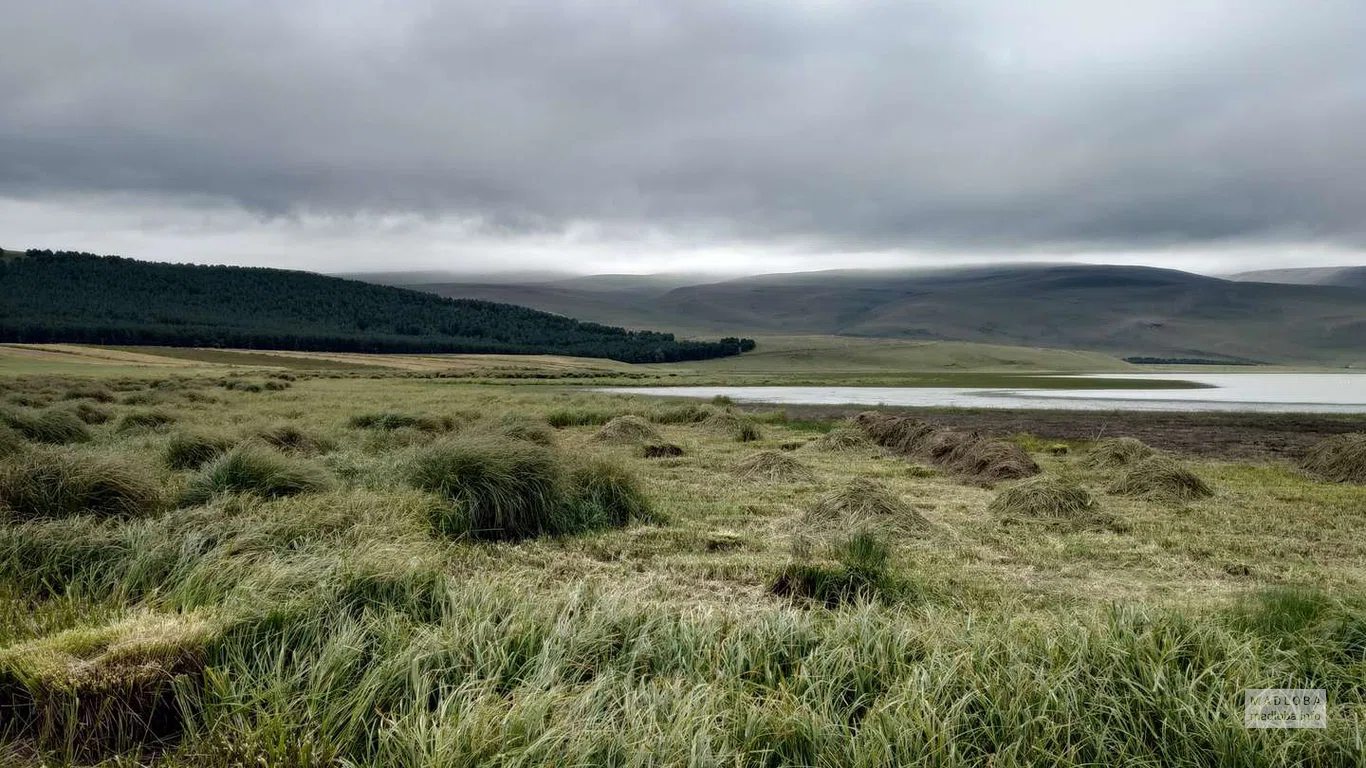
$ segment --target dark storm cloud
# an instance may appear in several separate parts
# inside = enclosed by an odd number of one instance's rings
[[[1053,247],[1132,248],[1217,242],[1314,241],[1358,248],[1366,239],[1366,4],[1341,0],[1294,2],[709,2],[195,2],[132,0],[110,3],[51,0],[9,5],[0,38],[0,196],[38,201],[78,193],[151,195],[237,206],[271,216],[409,214],[476,219],[489,237],[558,232],[585,221],[610,231],[658,230],[715,242],[806,243],[845,248],[1027,249]]]

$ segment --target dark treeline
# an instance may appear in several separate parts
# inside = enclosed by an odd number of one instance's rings
[[[155,263],[81,253],[31,250],[21,257],[0,259],[0,342],[181,346],[350,352],[555,354],[616,359],[627,362],[672,362],[729,356],[754,348],[754,340],[731,337],[712,342],[677,340],[673,334],[605,326],[517,306],[477,300],[447,299],[427,293],[300,272],[274,269]]]

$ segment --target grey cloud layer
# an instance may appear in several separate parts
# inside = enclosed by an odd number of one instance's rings
[[[0,196],[38,199],[72,193],[149,193],[240,206],[269,215],[403,212],[479,219],[490,233],[558,232],[578,221],[726,241],[811,243],[850,248],[1136,247],[1282,239],[1362,246],[1366,231],[1366,4],[1341,0],[1294,2],[735,2],[195,2],[126,0],[116,3],[50,1],[12,4],[0,29]]]

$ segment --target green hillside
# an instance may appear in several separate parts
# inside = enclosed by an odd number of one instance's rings
[[[1366,363],[1366,290],[1348,287],[1231,281],[1172,270],[1125,266],[1029,265],[916,271],[839,271],[765,275],[651,292],[620,283],[619,290],[582,290],[567,282],[510,285],[456,284],[422,286],[441,295],[506,300],[596,321],[623,324],[642,323],[679,332],[708,333],[731,328],[755,335],[835,335],[1087,350],[1119,357],[1272,363],[1344,365]]]
[[[732,338],[709,342],[680,340],[668,333],[628,330],[507,304],[442,298],[432,294],[300,272],[270,269],[153,263],[87,254],[30,250],[21,257],[0,260],[0,342],[190,346],[323,351],[554,354],[615,359],[628,362],[667,362],[705,359],[736,354],[753,346],[752,341]]]

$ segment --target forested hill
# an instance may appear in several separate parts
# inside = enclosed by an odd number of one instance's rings
[[[92,254],[31,250],[20,256],[6,254],[0,261],[0,342],[57,342],[365,352],[556,354],[608,358],[629,362],[665,362],[730,356],[754,347],[752,340],[731,338],[710,342],[679,340],[669,334],[581,322],[559,315],[491,301],[443,298],[432,294],[302,272],[274,269],[154,263]]]

